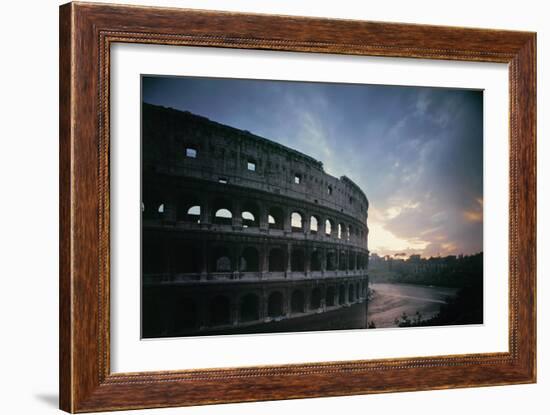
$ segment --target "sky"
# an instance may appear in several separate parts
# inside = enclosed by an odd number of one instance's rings
[[[337,177],[346,175],[362,188],[369,200],[368,222],[369,234],[369,250],[380,255],[419,254],[425,257],[476,253],[482,251],[483,203],[483,91],[440,88],[230,79],[179,77],[142,77],[142,97],[144,102],[187,111],[207,117],[214,121],[251,132],[307,154],[322,162],[327,173]]]

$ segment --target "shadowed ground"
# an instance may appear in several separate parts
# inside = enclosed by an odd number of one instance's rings
[[[321,313],[277,321],[242,327],[235,327],[230,329],[216,330],[201,333],[200,336],[209,335],[242,334],[263,333],[297,332],[310,331],[316,331],[366,328],[367,322],[367,303],[364,302],[347,307]]]

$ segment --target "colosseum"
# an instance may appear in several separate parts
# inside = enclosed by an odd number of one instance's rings
[[[190,113],[144,103],[142,111],[142,338],[196,335],[361,328],[366,327],[368,279],[367,215],[369,203],[364,193],[350,178],[336,178],[326,173],[321,162],[307,155],[252,133],[227,126]]]

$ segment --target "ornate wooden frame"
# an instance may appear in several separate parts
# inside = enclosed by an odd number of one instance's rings
[[[80,412],[343,395],[536,382],[536,375],[536,106],[536,33],[280,16],[98,4],[70,3],[60,7],[60,408],[69,412]],[[510,233],[509,352],[397,359],[312,363],[274,366],[137,373],[110,373],[109,322],[109,70],[110,45],[115,42],[142,43],[292,51],[509,63],[510,94]]]

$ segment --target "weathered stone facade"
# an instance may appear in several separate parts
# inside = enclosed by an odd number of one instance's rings
[[[261,137],[185,112],[144,104],[142,110],[142,211],[143,337],[151,337],[205,334],[255,326],[285,319],[295,319],[366,302],[368,279],[367,217],[368,201],[361,189],[347,177],[335,178],[324,172],[322,163],[306,155]]]

